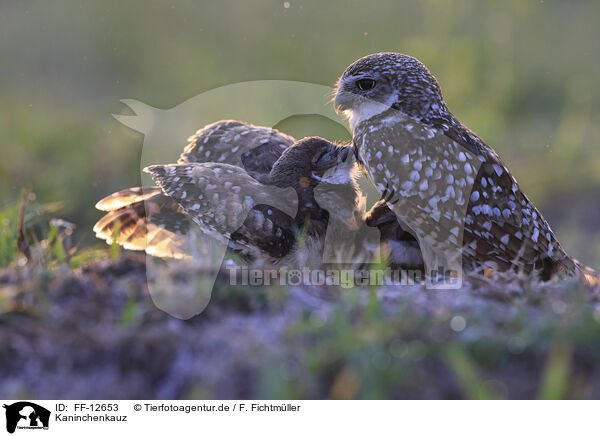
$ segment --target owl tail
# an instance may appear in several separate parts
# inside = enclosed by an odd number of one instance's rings
[[[575,264],[577,271],[579,275],[585,282],[585,283],[591,287],[596,288],[596,287],[600,288],[600,273],[593,269],[582,264],[581,262],[574,258],[570,258]]]
[[[131,250],[141,250],[151,255],[159,257],[183,258],[188,256],[190,222],[187,216],[174,201],[167,196],[157,187],[136,187],[114,193],[104,198],[95,205],[98,209],[108,212],[105,216],[96,223],[93,229],[97,237],[106,241],[109,245],[115,242],[124,248]]]
[[[589,267],[579,264],[578,267],[586,281],[591,287],[600,287],[600,273]]]

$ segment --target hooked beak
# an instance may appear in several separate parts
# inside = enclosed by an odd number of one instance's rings
[[[352,108],[352,103],[353,95],[347,91],[343,91],[340,87],[337,92],[334,101],[334,108],[337,113],[343,112]]]
[[[346,184],[350,179],[351,168],[354,163],[353,155],[354,157],[353,146],[336,146],[335,150],[331,150],[326,157],[320,158],[320,164],[313,169],[313,178],[320,182],[326,182],[332,184]]]
[[[347,145],[349,146],[344,146],[340,151],[338,157],[339,155],[339,161],[341,162],[345,162],[354,155],[354,149],[352,145]]]
[[[351,159],[353,155],[353,146],[336,146],[332,150],[328,152],[325,156],[321,158],[318,165],[316,165],[316,170],[324,171],[335,167],[345,162],[350,158]]]

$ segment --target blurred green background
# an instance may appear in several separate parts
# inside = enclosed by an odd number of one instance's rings
[[[22,187],[32,186],[39,202],[62,202],[56,215],[78,224],[77,242],[83,246],[97,244],[90,227],[102,215],[92,207],[99,198],[116,190],[139,184],[139,162],[143,137],[118,123],[110,114],[128,112],[118,100],[130,97],[157,108],[170,108],[205,91],[231,83],[252,80],[285,79],[332,85],[347,65],[364,55],[382,50],[409,53],[423,61],[439,79],[451,110],[500,153],[525,191],[541,209],[568,250],[592,266],[600,266],[600,25],[600,2],[590,1],[384,1],[365,2],[288,0],[284,1],[215,2],[101,1],[25,1],[0,3],[0,209],[19,201]],[[340,129],[321,125],[312,133],[338,138]]]

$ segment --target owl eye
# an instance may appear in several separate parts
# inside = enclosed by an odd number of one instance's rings
[[[371,79],[361,79],[356,82],[357,89],[358,88],[361,90],[368,90],[374,88],[375,84],[376,84],[375,80]]]

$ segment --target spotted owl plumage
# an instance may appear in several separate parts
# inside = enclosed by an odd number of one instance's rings
[[[191,217],[176,201],[157,186],[149,186],[126,189],[112,194],[99,201],[95,207],[108,213],[94,225],[95,235],[111,244],[115,238],[117,243],[127,249],[145,251],[153,256],[162,257],[182,258],[190,255],[190,227],[193,223]],[[177,162],[179,164],[202,164],[212,162],[226,162],[245,169],[250,178],[250,183],[255,183],[257,178],[268,173],[275,162],[287,147],[291,146],[295,140],[275,129],[257,126],[234,120],[224,120],[205,126],[189,138],[189,142]],[[261,245],[272,255],[276,256],[280,254],[288,242],[290,234],[262,217],[271,209],[260,206],[250,212],[239,233],[234,233],[234,238],[243,238],[244,231],[255,236],[256,240],[262,235]],[[220,194],[221,184],[209,184],[207,191],[211,196]],[[243,248],[232,240],[230,248],[237,250]],[[285,237],[279,239],[280,230]]]
[[[266,258],[276,263],[289,256],[294,264],[306,264],[308,260],[321,258],[326,231],[343,232],[364,216],[364,205],[357,185],[352,176],[355,166],[350,148],[334,144],[320,138],[309,138],[299,141],[276,130],[235,121],[222,121],[205,127],[192,136],[177,164],[151,166],[146,169],[159,185],[154,187],[133,188],[112,194],[99,202],[97,207],[108,212],[94,227],[97,236],[111,243],[113,239],[125,248],[141,250],[159,257],[185,257],[189,255],[190,225],[198,226],[202,231],[229,245],[230,249],[250,258]],[[308,235],[306,247],[311,246],[311,250],[295,250],[297,237],[300,230],[306,230]]]
[[[397,201],[389,206],[417,235],[424,250],[428,247],[437,252],[451,252],[455,247],[460,250],[463,264],[502,270],[513,269],[539,272],[544,279],[558,272],[574,273],[580,271],[592,273],[565,252],[543,216],[522,191],[504,163],[493,149],[458,120],[447,108],[437,80],[422,63],[413,57],[396,53],[378,53],[361,58],[348,67],[339,79],[335,102],[336,110],[346,113],[349,118],[356,153],[380,192],[392,190]]]

